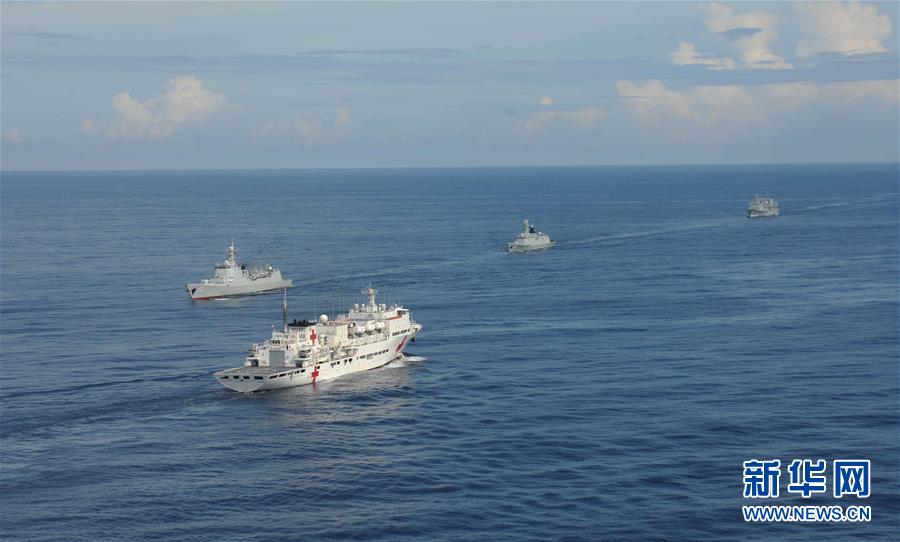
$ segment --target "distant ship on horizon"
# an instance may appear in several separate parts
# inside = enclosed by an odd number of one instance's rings
[[[213,278],[204,279],[198,283],[189,283],[185,286],[192,300],[206,300],[259,293],[292,287],[292,280],[283,278],[279,269],[267,264],[259,267],[249,267],[245,264],[238,264],[236,257],[237,252],[233,240],[227,250],[227,259],[216,265]]]
[[[747,216],[749,218],[753,218],[779,216],[780,212],[779,206],[777,202],[774,198],[767,196],[761,197],[757,195],[748,203]]]

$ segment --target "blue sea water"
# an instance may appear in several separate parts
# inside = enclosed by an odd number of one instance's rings
[[[2,331],[0,377],[0,533],[7,540],[815,540],[891,540],[900,532],[900,368],[898,361],[898,165],[861,165],[185,172],[3,173],[0,211]],[[210,373],[242,363],[246,349],[282,321],[279,294],[191,303],[182,284],[209,275],[232,238],[245,258],[274,263],[296,282],[289,296],[291,317],[330,313],[360,299],[359,288],[374,284],[382,298],[407,304],[424,329],[407,352],[420,358],[309,387],[240,396],[221,387]],[[780,498],[761,503],[742,499],[742,462],[754,458],[867,458],[872,460],[872,495],[869,499],[786,496],[784,471]],[[867,524],[747,524],[740,514],[743,504],[871,504],[874,518]],[[526,216],[560,242],[552,251],[517,256],[502,252]],[[777,219],[747,220],[746,201],[756,192],[775,195],[784,213]]]

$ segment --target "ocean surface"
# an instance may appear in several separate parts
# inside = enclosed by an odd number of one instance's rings
[[[0,332],[0,535],[7,540],[275,541],[280,540],[895,540],[900,528],[900,387],[898,300],[898,165],[868,165],[543,168],[189,172],[3,173],[0,185]],[[358,290],[372,283],[384,302],[402,301],[424,327],[406,361],[310,387],[241,396],[218,385],[212,372],[241,364],[249,344],[263,341],[282,319],[280,294],[192,303],[182,285],[209,276],[233,239],[242,257],[275,265],[296,282],[288,297],[291,318],[331,313],[363,299]],[[787,496],[787,464],[795,458],[872,460],[872,495],[869,499]],[[752,524],[742,521],[742,504],[870,504],[873,520],[866,524]],[[742,498],[742,462],[753,458],[782,460],[781,497],[762,502]],[[552,251],[512,256],[502,251],[526,216],[560,242]],[[753,193],[775,195],[783,216],[749,221],[743,214]]]

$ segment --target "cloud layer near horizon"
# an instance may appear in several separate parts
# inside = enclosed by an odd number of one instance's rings
[[[293,49],[250,50],[211,45],[190,35],[187,16],[183,35],[148,35],[149,47],[126,35],[112,43],[93,5],[72,5],[59,17],[51,5],[37,17],[27,5],[4,10],[3,155],[5,168],[47,167],[48,156],[60,163],[51,167],[238,166],[455,165],[568,163],[871,160],[897,159],[898,61],[893,24],[897,6],[850,1],[806,4],[665,4],[639,17],[619,4],[529,5],[512,13],[502,4],[444,11],[442,6],[423,5],[418,25],[435,24],[429,38],[407,36],[405,26],[369,40],[378,47],[364,48],[370,22],[361,20],[354,32],[328,42],[309,42],[285,25],[285,40]],[[465,44],[452,29],[465,27],[474,17],[497,36]],[[353,19],[341,5],[310,12],[301,6],[279,5],[286,24],[297,9],[310,21],[325,12]],[[374,5],[363,8],[369,19],[391,20],[392,6]],[[112,5],[106,11],[139,28],[137,17]],[[171,5],[143,5],[148,17],[164,15]],[[247,30],[242,21],[222,30],[235,36]],[[271,34],[277,34],[278,18],[264,12]],[[202,6],[191,6],[197,16],[221,16]],[[89,16],[80,24],[69,23],[82,10]],[[80,36],[78,40],[48,39],[54,35]],[[252,14],[252,6],[237,6],[237,12]],[[189,143],[194,153],[180,152]]]
[[[188,75],[180,75],[169,80],[165,91],[157,97],[142,101],[133,97],[127,92],[118,92],[112,99],[112,106],[116,117],[107,122],[108,127],[104,132],[109,138],[164,138],[190,124],[202,121],[226,107],[227,103],[224,95],[205,89],[200,78]],[[96,122],[90,117],[86,117],[80,126],[85,133],[96,133]]]

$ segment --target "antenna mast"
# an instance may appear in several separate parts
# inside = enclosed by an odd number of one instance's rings
[[[283,328],[284,332],[288,332],[287,325],[288,314],[287,305],[287,288],[284,288],[283,303]]]

